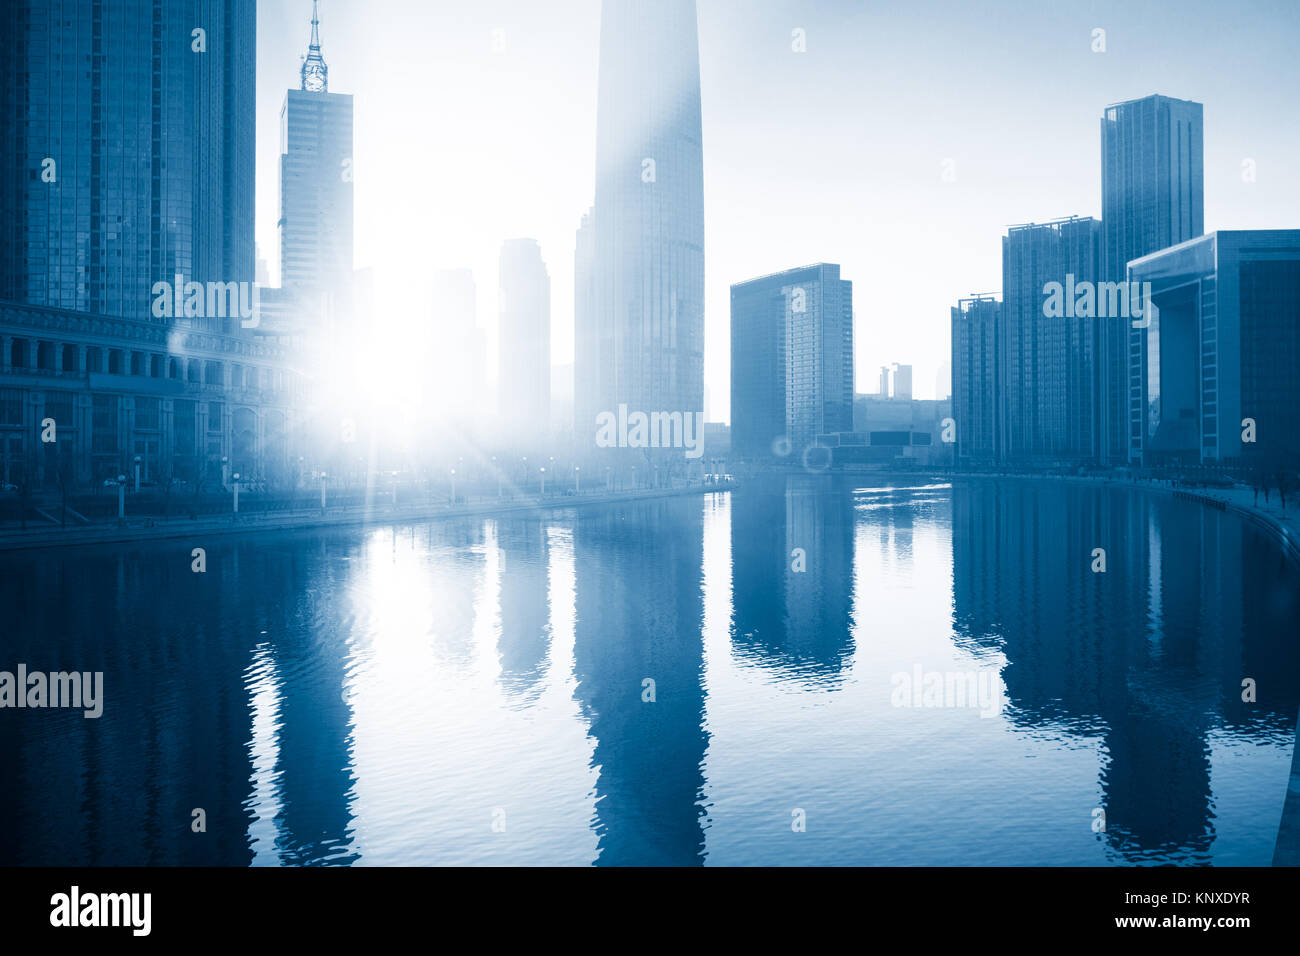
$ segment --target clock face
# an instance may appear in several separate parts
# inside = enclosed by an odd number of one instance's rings
[[[307,65],[304,74],[304,89],[308,91],[317,92],[321,91],[325,89],[325,75],[323,69],[318,65]]]

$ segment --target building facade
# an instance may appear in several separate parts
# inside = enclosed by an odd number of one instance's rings
[[[821,263],[751,280],[731,286],[731,382],[732,454],[749,460],[802,455],[822,435],[852,431],[854,391],[852,282],[840,279],[839,265]]]
[[[255,337],[253,210],[256,11],[254,0],[138,0],[54,8],[37,0],[18,0],[0,12],[0,46],[7,67],[0,82],[0,130],[6,142],[0,168],[0,422],[7,483],[32,488],[96,484],[141,469],[143,482],[179,478],[224,483],[235,473],[254,480],[289,481],[297,383],[278,347]]]
[[[695,415],[703,414],[704,269],[703,160],[696,6],[694,0],[669,0],[651,5],[608,0],[603,4],[600,41],[595,202],[591,218],[590,308],[582,308],[583,290],[578,288],[575,336],[575,437],[579,454],[593,452],[597,442],[596,418],[626,405],[632,412]]]
[[[1102,277],[1109,282],[1124,282],[1128,262],[1202,235],[1204,227],[1203,106],[1199,103],[1157,95],[1106,106],[1101,122],[1102,210]],[[1123,323],[1109,323],[1100,328],[1099,347],[1099,423],[1104,439],[1102,448],[1106,462],[1121,463],[1127,459],[1130,446],[1129,409],[1138,342]]]
[[[952,415],[955,425],[954,445],[958,465],[991,464],[1000,458],[1003,435],[1001,389],[1001,364],[1002,304],[995,296],[979,296],[960,300],[951,310]]]
[[[1132,332],[1136,344],[1135,385],[1130,411],[1132,432],[1130,460],[1145,465],[1216,462],[1267,472],[1300,470],[1300,230],[1218,231],[1130,262],[1129,281],[1151,283],[1151,313]]]
[[[1096,219],[1073,217],[1042,224],[1029,224],[1010,228],[1003,240],[1002,360],[1004,417],[1003,456],[1010,461],[1045,465],[1096,460],[1099,456],[1096,414],[1097,336],[1101,321],[1095,315],[1095,299],[1090,309],[1077,309],[1073,289],[1096,283],[1100,275],[1100,224]],[[1048,297],[1049,282],[1061,285],[1062,314],[1055,314]]]

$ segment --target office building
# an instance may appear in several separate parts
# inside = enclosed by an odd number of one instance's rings
[[[1129,457],[1146,466],[1223,463],[1271,475],[1284,468],[1293,474],[1300,468],[1300,230],[1225,231],[1220,230],[1130,262],[1127,275],[1131,282],[1151,283],[1152,308],[1132,332],[1138,357],[1130,416],[1133,438]]]

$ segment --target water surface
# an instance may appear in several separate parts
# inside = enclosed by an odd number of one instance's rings
[[[87,721],[79,711],[0,710],[0,864],[988,864],[1103,865],[1163,862],[1268,865],[1291,763],[1300,685],[1295,629],[1300,583],[1274,544],[1238,517],[1146,491],[1051,481],[977,481],[890,488],[826,477],[755,482],[735,492],[509,517],[0,555],[0,593],[7,610],[0,669],[105,671],[104,717]],[[998,696],[990,707],[903,693],[901,675],[967,675]],[[191,572],[191,548],[206,548],[206,573]],[[206,833],[192,832],[193,809],[205,810]],[[1245,678],[1257,681],[1257,701],[1241,700]],[[1094,548],[1106,550],[1106,572],[1094,572]]]

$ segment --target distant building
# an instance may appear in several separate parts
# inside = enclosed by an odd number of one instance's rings
[[[1203,234],[1203,104],[1159,95],[1108,105],[1101,120],[1102,186],[1102,279],[1116,283],[1124,280],[1128,262],[1197,237]],[[1095,416],[1102,439],[1098,445],[1103,461],[1122,464],[1129,454],[1129,396],[1137,339],[1123,323],[1106,322],[1098,330],[1098,412]]]
[[[852,282],[840,279],[839,265],[820,263],[740,283],[731,287],[731,405],[733,454],[748,459],[794,456],[796,461],[824,434],[853,430],[853,343]]]
[[[912,401],[912,366],[894,363],[893,368],[893,393],[892,397],[900,401]]]
[[[430,357],[430,367],[440,382],[438,390],[445,398],[445,404],[439,411],[441,418],[465,427],[471,427],[485,420],[483,405],[488,397],[485,385],[485,337],[477,322],[477,290],[472,270],[462,269],[435,269],[432,279],[432,323],[429,333],[414,343]]]
[[[719,459],[724,460],[731,456],[731,427],[725,423],[715,422],[705,422],[703,435],[704,455],[705,460]]]
[[[526,448],[547,443],[551,433],[551,406],[550,279],[537,242],[532,239],[515,239],[503,243],[499,263],[498,414],[506,441]]]
[[[309,52],[301,67],[301,89],[287,91],[281,114],[280,213],[279,227],[281,260],[280,285],[286,289],[328,293],[342,298],[345,309],[353,270],[353,96],[328,92],[328,70],[321,52],[318,21],[314,4]]]
[[[1098,329],[1104,324],[1124,321],[1076,314],[1073,287],[1096,283],[1100,276],[1100,224],[1096,219],[1072,217],[1052,222],[1011,227],[1003,240],[1003,375],[1002,398],[1005,410],[1003,451],[1007,460],[1022,464],[1052,465],[1096,460],[1100,453],[1096,395]],[[1065,315],[1048,315],[1048,283],[1058,283],[1069,307]]]
[[[1130,282],[1150,282],[1154,307],[1146,327],[1131,330],[1135,341],[1135,384],[1130,411],[1132,435],[1129,458],[1142,464],[1225,462],[1269,471],[1300,468],[1300,230],[1218,231],[1132,261],[1127,268]],[[1243,441],[1244,432],[1255,440]]]
[[[991,464],[1000,457],[1002,440],[1001,363],[1002,303],[993,296],[981,296],[961,300],[951,311],[952,416],[955,424],[955,456],[958,464]]]

